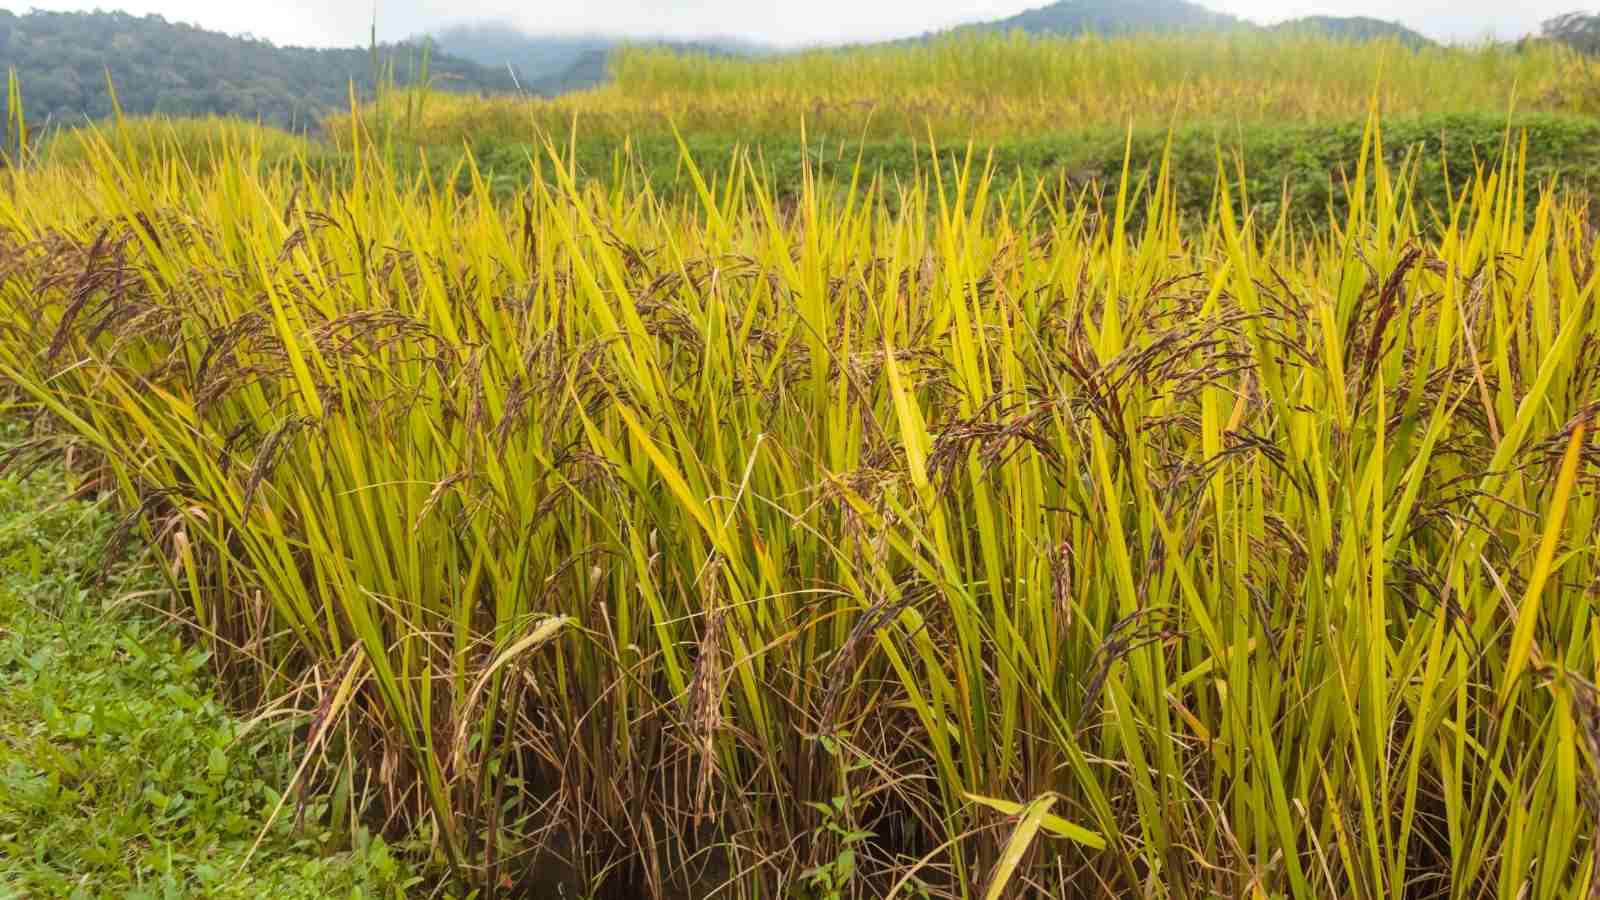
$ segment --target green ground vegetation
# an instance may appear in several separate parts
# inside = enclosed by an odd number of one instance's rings
[[[59,465],[46,465],[26,475],[0,475],[0,898],[386,898],[403,896],[416,883],[382,838],[370,837],[349,848],[346,835],[328,829],[328,801],[312,798],[299,816],[295,801],[261,834],[294,772],[289,742],[292,718],[244,723],[219,702],[208,668],[208,654],[155,611],[152,573],[130,558],[111,560],[108,579],[100,581],[117,518],[109,504],[70,480]],[[17,429],[0,424],[0,449],[15,447]]]
[[[971,158],[993,168],[996,187],[1061,182],[1111,203],[1126,159],[1135,175],[1154,175],[1164,154],[1170,151],[1177,204],[1186,215],[1202,219],[1213,203],[1219,163],[1240,178],[1258,216],[1275,217],[1287,196],[1301,226],[1325,223],[1347,211],[1346,185],[1361,147],[1364,123],[1352,122],[1276,126],[1257,124],[1229,128],[1194,125],[1170,131],[1105,129],[1007,139],[990,144],[967,141],[937,146],[924,141],[775,138],[738,139],[696,134],[660,134],[626,138],[582,134],[545,145],[488,139],[458,146],[409,148],[399,162],[414,172],[422,159],[432,180],[468,192],[476,176],[504,196],[528,186],[536,166],[542,179],[553,179],[556,158],[573,166],[581,178],[609,184],[624,173],[642,176],[664,197],[692,197],[696,191],[685,154],[710,184],[723,184],[747,160],[761,170],[779,198],[796,198],[803,190],[807,170],[823,185],[844,190],[856,174],[881,177],[888,186],[909,185],[931,168],[936,153],[942,173],[952,177]],[[1531,184],[1558,183],[1583,192],[1600,185],[1600,118],[1539,113],[1509,116],[1489,114],[1433,115],[1384,123],[1384,139],[1391,164],[1412,164],[1419,206],[1445,211],[1479,164],[1493,168],[1526,137],[1528,176]]]

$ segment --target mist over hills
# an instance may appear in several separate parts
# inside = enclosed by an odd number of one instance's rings
[[[479,22],[454,25],[411,39],[415,42],[429,41],[448,54],[485,65],[510,69],[523,89],[540,95],[555,95],[591,86],[605,78],[607,56],[621,46],[657,46],[684,52],[737,56],[756,56],[778,52],[775,47],[731,37],[714,37],[691,41],[599,35],[534,35],[507,23]]]

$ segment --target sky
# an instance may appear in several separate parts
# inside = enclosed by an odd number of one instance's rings
[[[0,0],[0,7],[20,13],[30,8],[61,10],[116,8],[136,14],[156,13],[166,18],[233,34],[251,34],[277,43],[313,46],[365,45],[375,14],[380,40],[398,39],[451,24],[476,21],[510,23],[536,34],[604,33],[641,37],[738,37],[786,46],[893,38],[920,34],[958,24],[1008,16],[1050,0],[677,0],[345,0],[266,0],[254,3],[215,0]],[[1266,24],[1303,15],[1365,15],[1397,20],[1439,40],[1469,41],[1491,36],[1508,38],[1535,31],[1541,21],[1600,0],[1399,0],[1205,0],[1207,6]]]

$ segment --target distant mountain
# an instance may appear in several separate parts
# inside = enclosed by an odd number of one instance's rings
[[[531,86],[533,92],[546,96],[557,96],[594,87],[606,81],[610,74],[609,63],[610,57],[615,48],[601,48],[586,52],[561,71],[533,82]]]
[[[1035,34],[1077,34],[1086,33],[1109,34],[1216,31],[1256,28],[1240,18],[1211,10],[1188,0],[1060,0],[1047,6],[1029,10],[1008,18],[974,25],[967,28],[1005,31],[1018,30]]]
[[[558,81],[577,64],[596,53],[603,55],[618,44],[617,38],[598,36],[536,36],[525,33],[512,26],[493,23],[477,23],[452,26],[424,37],[445,53],[514,74],[520,85],[529,91],[548,81]]]
[[[328,112],[348,108],[351,83],[363,97],[372,95],[375,77],[372,53],[369,48],[315,49],[275,46],[271,42],[221,34],[151,16],[138,17],[121,12],[63,13],[35,11],[21,16],[0,9],[0,69],[16,68],[30,125],[107,117],[114,107],[106,85],[108,71],[122,109],[129,114],[212,115],[238,116],[288,128],[311,129]],[[430,77],[438,89],[467,92],[509,92],[516,88],[508,72],[435,52],[430,59]],[[419,74],[422,53],[418,46],[396,45],[379,48],[379,67],[393,66],[398,81]]]
[[[1358,41],[1395,39],[1415,48],[1434,44],[1428,38],[1398,23],[1367,17],[1312,16],[1288,21],[1265,29],[1245,20],[1212,10],[1188,0],[1060,0],[1050,5],[1030,10],[1008,18],[971,25],[957,30],[979,29],[1005,31],[1018,30],[1033,34],[1101,34],[1225,32],[1230,31],[1288,33],[1315,33]]]
[[[757,56],[776,52],[770,47],[736,39],[711,39],[692,41],[599,36],[542,36],[527,33],[512,25],[489,23],[451,26],[424,37],[450,55],[514,73],[519,85],[527,92],[552,96],[594,86],[606,79],[610,55],[623,46],[651,46],[719,56]]]
[[[1540,35],[1541,39],[1559,41],[1581,52],[1594,55],[1600,55],[1600,12],[1594,13],[1575,12],[1555,17],[1542,23]]]
[[[1273,26],[1269,30],[1281,33],[1311,33],[1358,41],[1384,40],[1392,39],[1415,48],[1435,45],[1434,41],[1419,33],[1398,23],[1367,17],[1313,16],[1286,21]]]

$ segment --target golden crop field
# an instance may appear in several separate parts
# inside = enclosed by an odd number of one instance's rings
[[[1459,168],[1448,208],[1423,210],[1373,130],[1351,168],[1349,214],[1311,233],[1256,216],[1225,178],[1205,220],[1179,217],[1166,167],[1096,208],[1044,184],[992,194],[982,167],[911,185],[892,204],[878,179],[780,204],[753,168],[688,202],[667,202],[627,175],[613,187],[538,179],[512,202],[401,178],[370,146],[354,145],[348,178],[266,159],[250,135],[220,138],[221,166],[130,159],[113,130],[83,146],[84,164],[19,166],[0,173],[0,385],[34,414],[32,451],[65,445],[159,553],[176,599],[240,697],[268,698],[307,716],[305,777],[490,891],[625,897],[1415,897],[1565,900],[1599,887],[1600,596],[1600,245],[1582,199],[1528,180],[1511,152],[1501,167]],[[1120,116],[1156,51],[1118,78],[1093,115]],[[1315,102],[1358,107],[1356,74]],[[1055,77],[1044,73],[1007,83],[1016,99]],[[670,64],[636,55],[627,73]],[[954,46],[929,64],[967,64]]]
[[[985,141],[1104,128],[1164,128],[1198,122],[1225,126],[1243,123],[1289,124],[1363,120],[1374,103],[1386,117],[1535,110],[1571,113],[1600,112],[1600,64],[1556,45],[1409,48],[1394,42],[1355,43],[1330,37],[1282,35],[1045,37],[1016,34],[950,35],[919,43],[805,52],[752,60],[636,48],[613,59],[612,80],[602,87],[555,99],[429,95],[408,136],[427,145],[493,139],[528,141],[534,134],[567,135],[575,124],[580,134],[632,136],[671,131],[752,138],[809,133],[843,138],[897,138]]]

